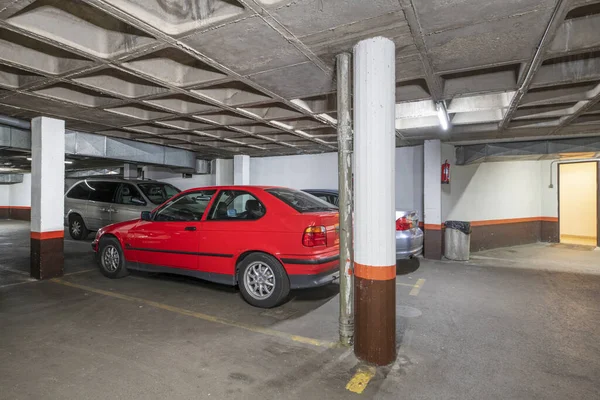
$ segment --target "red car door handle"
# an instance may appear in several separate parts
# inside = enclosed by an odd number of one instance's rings
[[[188,231],[196,231],[196,227],[194,226],[188,226],[183,230]]]

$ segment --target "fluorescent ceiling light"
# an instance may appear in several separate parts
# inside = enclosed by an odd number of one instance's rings
[[[289,125],[286,124],[278,121],[271,121],[271,123],[275,125],[288,130],[292,130],[293,128],[293,126]]]
[[[327,121],[333,124],[337,124],[337,119],[336,119],[332,117],[327,114],[323,113],[324,114],[318,114],[318,116]]]
[[[447,111],[445,105],[443,101],[437,103],[437,113],[440,124],[443,130],[445,131],[449,129],[449,119]]]
[[[295,132],[303,136],[312,138],[313,136],[301,130],[295,130]]]
[[[73,164],[73,161],[67,160],[65,160],[64,163],[67,164]],[[28,162],[29,161],[32,161],[32,158],[31,157],[27,157]]]
[[[236,110],[246,115],[248,115],[257,118],[262,119],[262,117],[252,112],[245,110],[241,108],[236,108]]]
[[[290,101],[292,102],[292,103],[302,108],[307,111],[312,112],[312,111],[306,102],[300,99],[294,99]]]

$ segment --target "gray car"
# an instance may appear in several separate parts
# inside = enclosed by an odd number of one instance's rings
[[[396,210],[396,259],[407,259],[421,254],[423,249],[423,231],[418,227],[419,219],[416,211],[404,211]],[[339,195],[337,190],[309,189],[304,191],[332,204],[338,207],[339,199]]]
[[[77,182],[65,193],[65,224],[69,229],[70,236],[76,240],[84,240],[91,231],[95,231],[107,225],[139,218],[142,211],[151,211],[159,205],[181,191],[170,184],[149,180],[135,180],[92,178]]]

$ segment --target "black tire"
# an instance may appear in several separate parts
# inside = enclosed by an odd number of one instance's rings
[[[277,259],[270,255],[263,253],[251,253],[242,260],[238,266],[238,284],[242,295],[245,301],[254,306],[262,308],[272,308],[279,305],[285,301],[290,291],[290,285],[289,278],[283,266]],[[258,295],[257,290],[263,291],[254,286],[254,290],[246,278],[246,273],[251,278],[257,272],[257,268],[265,270],[263,274],[258,278],[262,280],[258,285],[263,285],[263,288],[272,287],[271,292],[267,294],[265,289],[264,297]],[[269,283],[275,284],[271,287]]]
[[[126,261],[119,241],[113,237],[102,238],[99,245],[98,262],[101,273],[105,276],[112,279],[121,278],[127,276],[129,273],[126,266]],[[111,261],[114,261],[116,265],[111,265]]]
[[[69,233],[72,239],[77,240],[82,240],[86,239],[89,234],[89,231],[80,215],[74,214],[69,217]]]

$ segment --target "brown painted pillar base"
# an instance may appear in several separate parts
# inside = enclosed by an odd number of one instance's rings
[[[436,227],[432,229],[425,227],[424,234],[424,257],[428,259],[441,260],[442,256],[442,232],[441,227]]]
[[[354,284],[355,288],[355,331],[354,350],[357,357],[365,362],[381,366],[393,363],[396,358],[396,285],[395,266],[392,267],[368,267],[369,272],[383,270],[393,271],[384,276],[375,276],[371,273],[363,274],[372,276],[362,277],[355,274]],[[379,278],[388,278],[383,280]]]
[[[48,235],[32,232],[30,252],[31,264],[31,276],[36,279],[44,280],[63,276],[64,272],[64,238],[61,231],[60,237],[51,237],[54,235]]]

